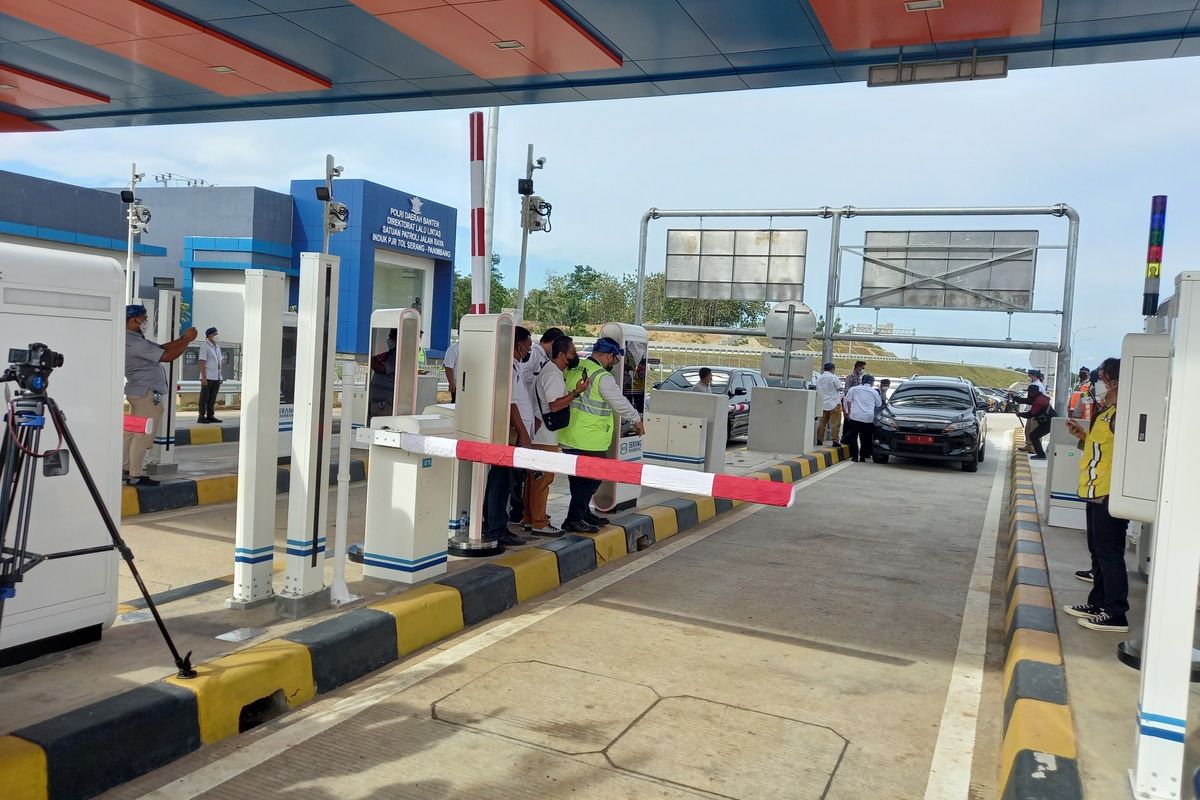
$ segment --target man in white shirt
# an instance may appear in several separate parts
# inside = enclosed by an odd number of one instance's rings
[[[823,445],[826,441],[826,432],[831,434],[829,441],[834,444],[840,441],[842,422],[842,397],[841,382],[835,371],[836,367],[833,362],[823,364],[823,372],[816,382],[816,387],[821,403],[821,414],[816,431],[817,445]]]
[[[564,335],[563,331],[556,327],[551,327],[544,332],[537,346],[532,347],[527,360],[521,364],[522,376],[531,397],[533,397],[535,377],[551,359],[551,349],[554,341]]]
[[[514,479],[519,477],[523,489],[524,470],[516,470],[510,467],[491,466],[488,472],[485,487],[484,521],[485,537],[507,546],[523,545],[526,541],[513,530],[521,530],[520,520],[524,512],[523,498],[513,491]],[[510,427],[516,439],[509,442],[519,447],[530,447],[531,442],[529,431],[532,427],[533,415],[532,404],[523,382],[519,378],[518,366],[532,348],[532,336],[526,328],[519,326],[515,329],[513,351],[511,398],[509,411]]]
[[[198,419],[198,423],[218,423],[222,421],[215,417],[215,404],[218,391],[222,382],[222,353],[217,343],[218,331],[217,327],[210,327],[205,330],[206,340],[200,345],[199,368],[201,388]]]
[[[559,452],[557,433],[548,427],[545,420],[569,408],[572,401],[588,390],[590,384],[586,377],[578,381],[571,391],[567,390],[564,373],[568,368],[578,365],[579,360],[573,340],[564,335],[553,341],[549,360],[535,376],[533,401],[535,414],[532,444],[534,449],[550,452]],[[552,524],[546,509],[549,490],[555,478],[554,473],[532,470],[528,472],[525,494],[525,515],[522,521],[524,527],[539,536],[559,536],[564,532]]]
[[[873,436],[875,415],[882,405],[882,399],[874,387],[874,377],[868,374],[863,374],[859,385],[847,390],[843,406],[846,414],[845,431],[843,442],[849,446],[852,461],[864,463],[871,457],[873,448]]]
[[[459,350],[459,342],[456,340],[450,344],[444,355],[443,362],[443,368],[449,387],[449,391],[451,398],[451,403],[455,403],[456,395],[455,373],[457,365]]]
[[[699,371],[698,381],[696,385],[692,387],[692,392],[700,393],[711,394],[712,374],[712,370],[707,367],[702,367]]]

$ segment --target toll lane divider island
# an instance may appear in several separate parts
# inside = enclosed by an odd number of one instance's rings
[[[1008,567],[1006,578],[1005,662],[1003,679],[1004,703],[1004,732],[1002,741],[1000,782],[1003,800],[1083,800],[1083,791],[1078,767],[1075,732],[1068,699],[1065,671],[1036,497],[1028,455],[1015,450],[1025,441],[1022,431],[1014,431],[1014,448],[1012,452],[1008,537]]]
[[[170,677],[0,736],[0,771],[3,800],[82,800],[139,777],[201,748],[249,729],[256,719],[268,718],[300,705],[598,568],[697,526],[747,501],[687,493],[617,517],[597,533],[566,536],[495,558],[478,566],[331,617],[277,639],[263,642],[196,666],[198,677],[188,680]],[[847,447],[822,448],[745,477],[781,506],[795,498],[792,484],[849,458]],[[742,494],[747,487],[739,481],[732,485]],[[646,466],[641,477],[655,474]]]

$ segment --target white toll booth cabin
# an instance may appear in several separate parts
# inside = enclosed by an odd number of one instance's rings
[[[62,354],[65,362],[49,376],[47,394],[57,399],[109,512],[119,520],[124,356],[124,272],[121,264],[110,258],[0,242],[0,353],[39,342]],[[0,627],[0,665],[48,651],[99,639],[102,629],[112,624],[117,611],[118,553],[110,551],[43,562],[29,571],[15,587],[15,596],[5,602]],[[27,462],[36,471],[27,548],[41,554],[109,545],[110,538],[73,459],[67,475],[47,478],[41,474],[41,462]],[[53,449],[58,436],[49,423],[42,434],[40,448]],[[15,512],[3,545],[11,546],[16,527]],[[6,384],[8,395],[16,390],[15,384]]]
[[[503,313],[496,315],[465,315],[460,322],[460,347],[458,364],[455,371],[456,399],[454,417],[457,439],[507,445],[510,425],[509,411],[513,376],[513,345],[516,326],[512,314]],[[488,465],[455,461],[452,498],[449,510],[449,553],[458,556],[482,556],[493,555],[503,551],[503,544],[485,537],[483,525],[484,494]]]
[[[413,415],[417,409],[419,355],[421,332],[421,315],[413,308],[375,310],[371,315],[370,360],[369,366],[367,424],[376,416],[385,417]],[[394,334],[394,344],[388,344]]]

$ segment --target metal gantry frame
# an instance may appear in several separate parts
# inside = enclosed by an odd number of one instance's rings
[[[1054,391],[1056,409],[1065,414],[1070,391],[1071,371],[1071,331],[1080,216],[1070,205],[1060,203],[1046,206],[869,208],[823,206],[804,209],[715,209],[669,210],[650,208],[641,217],[635,311],[635,323],[652,330],[753,334],[758,331],[731,329],[713,329],[673,325],[644,325],[644,289],[649,224],[652,219],[687,217],[761,218],[766,217],[810,217],[830,220],[831,229],[822,359],[826,362],[832,360],[834,341],[961,346],[1000,349],[1020,349],[1050,351],[1057,354],[1057,367]],[[844,251],[854,252],[875,263],[905,272],[895,265],[882,262],[841,243],[841,225],[843,218],[874,217],[1051,216],[1066,217],[1069,224],[1066,245],[1039,245],[1039,249],[1066,249],[1066,265],[1061,309],[1009,309],[1010,327],[1012,313],[1053,314],[1061,316],[1059,341],[980,339],[906,335],[835,333],[832,328],[837,309],[844,307],[870,308],[859,304],[863,296],[841,301],[841,256]],[[950,277],[983,268],[995,259],[988,259],[955,270]],[[915,276],[913,283],[939,279],[928,276]]]

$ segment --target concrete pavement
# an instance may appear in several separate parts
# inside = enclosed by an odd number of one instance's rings
[[[111,798],[133,798],[183,777],[156,797],[237,797],[302,795],[306,798],[580,797],[923,798],[960,645],[964,604],[985,526],[984,512],[1002,450],[995,432],[988,459],[978,474],[911,462],[843,465],[806,481],[792,510],[745,508],[515,610],[246,735],[215,745],[109,793]],[[979,726],[973,759],[965,759],[973,797],[995,793],[998,716],[990,715]],[[988,622],[993,640],[999,622],[993,606]]]

